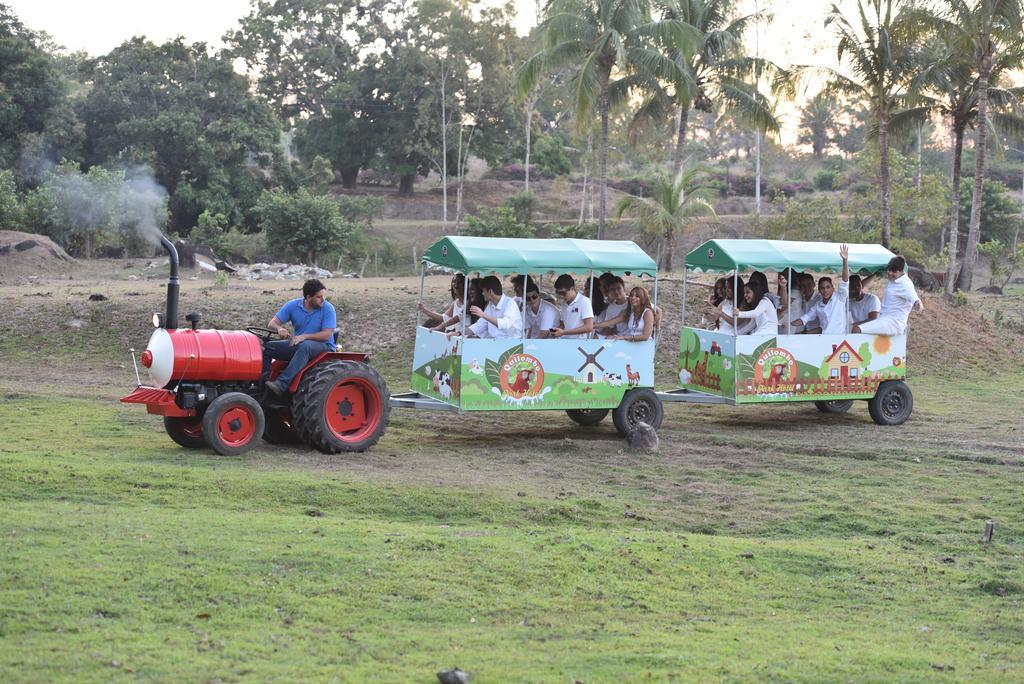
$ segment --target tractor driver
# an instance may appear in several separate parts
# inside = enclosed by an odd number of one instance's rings
[[[288,365],[274,381],[268,380],[264,385],[276,395],[283,395],[298,372],[311,360],[323,351],[335,351],[334,332],[337,324],[335,307],[326,300],[326,288],[319,279],[310,279],[305,282],[302,289],[303,297],[287,301],[271,320],[268,327],[284,339],[267,342],[264,347],[263,356],[264,377],[269,378],[270,360],[277,359],[288,361]],[[284,325],[290,322],[295,330],[293,335]]]

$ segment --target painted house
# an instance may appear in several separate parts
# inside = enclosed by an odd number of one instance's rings
[[[829,379],[838,381],[845,385],[852,381],[858,379],[863,365],[863,360],[846,340],[838,345],[832,345],[833,350],[831,355],[824,360],[829,370]]]

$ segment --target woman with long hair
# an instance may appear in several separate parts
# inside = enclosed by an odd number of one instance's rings
[[[452,301],[442,314],[433,311],[420,302],[417,309],[426,316],[429,320],[426,326],[433,330],[447,330],[460,320],[464,309],[464,301],[465,275],[458,273],[453,276],[450,285],[450,293]],[[431,320],[435,325],[428,325]]]
[[[629,291],[627,309],[623,312],[626,317],[626,331],[621,335],[609,336],[609,339],[618,339],[632,341],[645,341],[651,339],[657,326],[657,316],[652,304],[650,296],[646,289],[642,286],[636,286]]]
[[[798,275],[791,267],[778,272],[777,279],[777,296],[780,303],[778,310],[778,334],[788,334],[791,328],[793,334],[800,333],[804,327],[791,325],[793,321],[801,319],[803,312],[803,300],[797,279]]]

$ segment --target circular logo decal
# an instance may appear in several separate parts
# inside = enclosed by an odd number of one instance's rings
[[[794,385],[797,377],[797,362],[794,356],[787,350],[780,348],[768,348],[761,353],[755,364],[755,383],[762,389],[786,391]]]
[[[502,394],[516,398],[538,395],[543,387],[544,379],[544,370],[538,359],[531,355],[523,353],[511,355],[499,370],[499,375]]]
[[[713,260],[715,253],[714,249],[712,248],[708,248],[707,253],[707,258],[709,261]]]
[[[441,253],[442,257],[446,257],[448,253],[448,250],[447,245],[442,245],[441,249]]]

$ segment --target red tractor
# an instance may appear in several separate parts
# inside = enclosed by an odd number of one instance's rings
[[[186,448],[212,447],[217,453],[235,456],[257,446],[261,437],[271,443],[303,443],[330,454],[346,451],[364,451],[376,443],[386,428],[390,411],[388,386],[378,372],[368,364],[368,355],[355,352],[324,352],[312,360],[294,379],[286,396],[279,397],[265,389],[262,380],[263,346],[275,333],[258,327],[241,331],[199,330],[200,315],[195,313],[185,316],[191,327],[178,330],[179,264],[176,248],[165,236],[160,239],[171,260],[165,314],[154,314],[154,331],[139,361],[149,370],[152,386],[140,385],[121,402],[145,404],[149,413],[163,416],[165,428],[172,440]],[[284,362],[274,361],[269,375],[273,380],[285,367]]]

